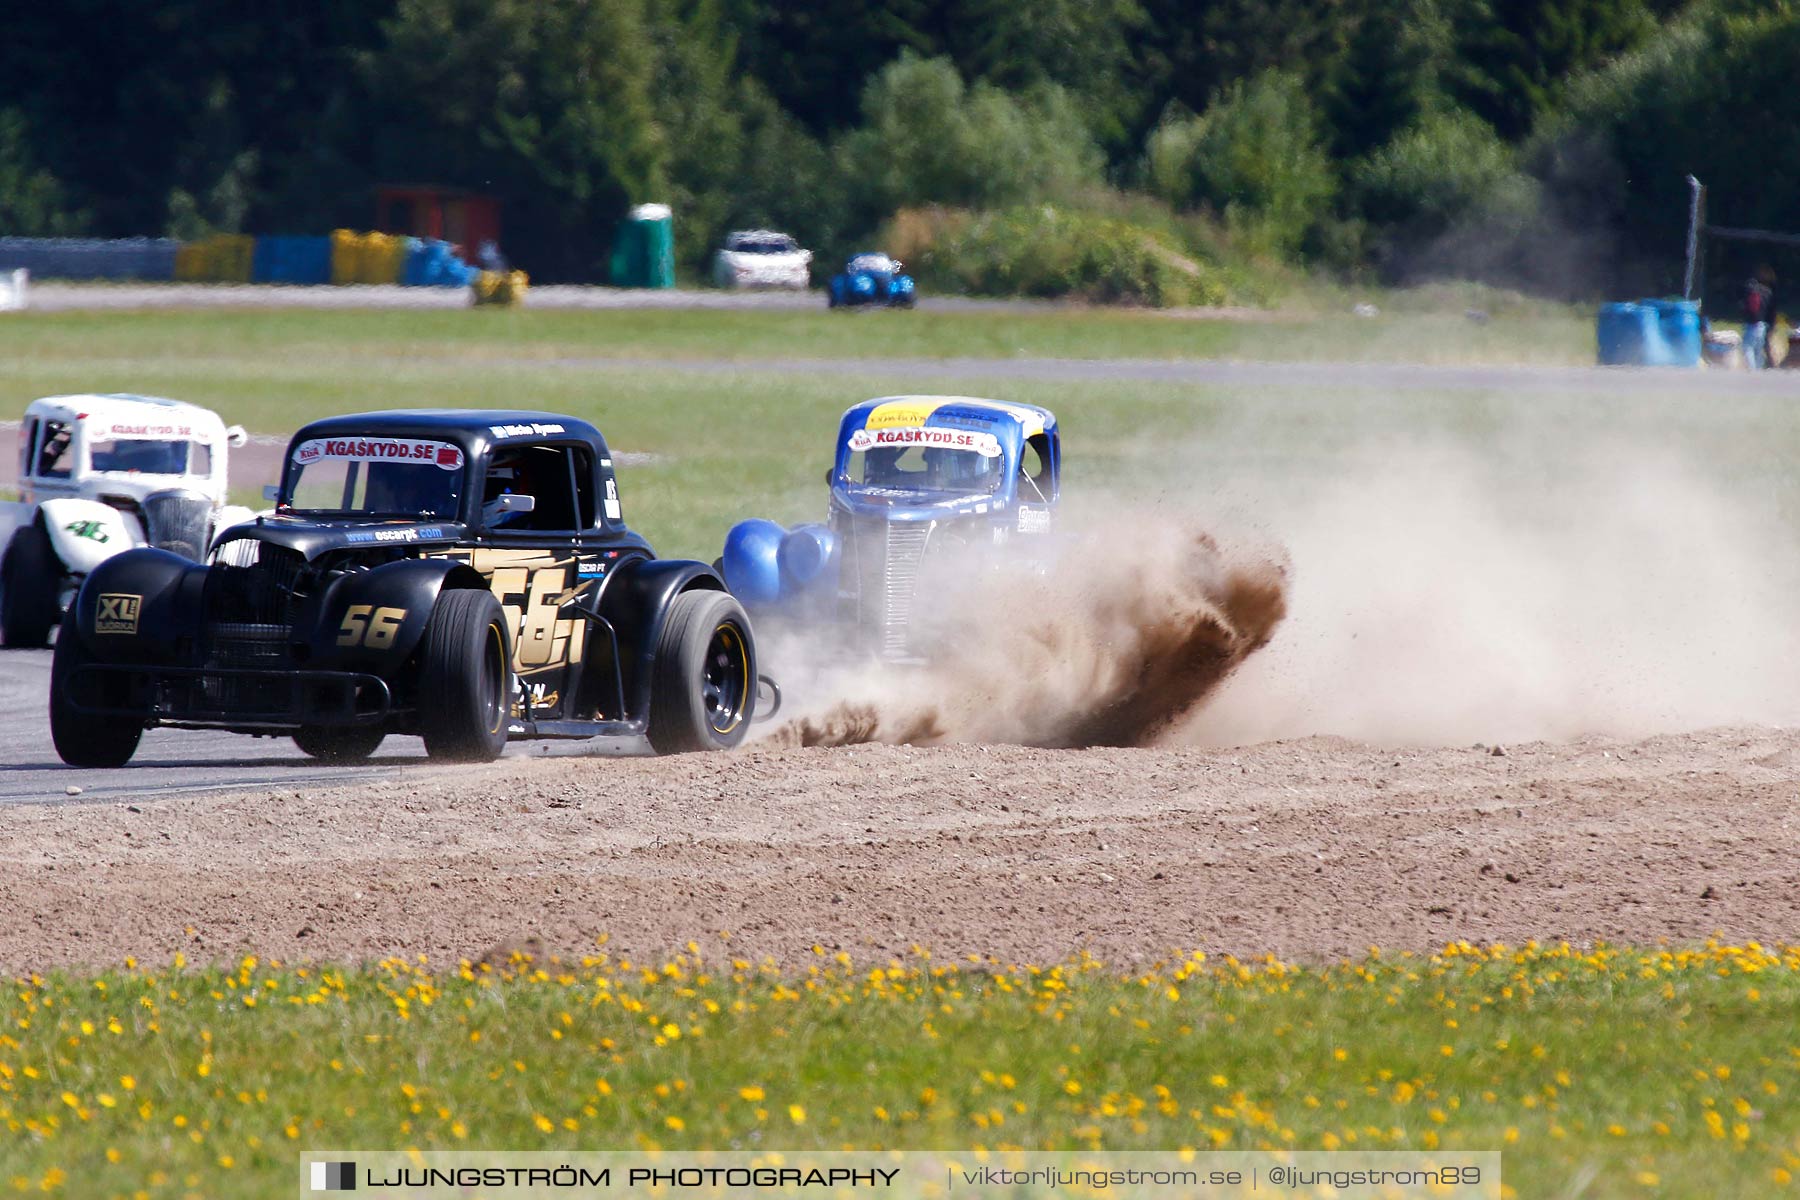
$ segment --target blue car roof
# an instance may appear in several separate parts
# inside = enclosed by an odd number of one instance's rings
[[[999,430],[1016,430],[1020,440],[1045,432],[1056,433],[1056,417],[1049,410],[1035,405],[971,397],[932,395],[903,395],[876,398],[859,403],[846,410],[841,421],[841,433],[846,436],[858,429],[869,428],[872,420],[879,425],[941,426],[945,425],[986,426]]]

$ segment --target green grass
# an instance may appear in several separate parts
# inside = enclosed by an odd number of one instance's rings
[[[19,980],[0,1006],[0,1191],[36,1192],[49,1179],[78,1180],[80,1196],[287,1195],[299,1151],[343,1147],[541,1150],[729,1147],[971,1149],[1501,1149],[1509,1195],[1551,1197],[1591,1171],[1586,1198],[1770,1194],[1800,1165],[1800,951],[1716,946],[1697,951],[1459,948],[1428,957],[1380,957],[1324,969],[1179,959],[1131,976],[1082,961],[1043,971],[983,963],[817,961],[789,971],[689,956],[653,970],[605,958],[446,969],[395,961],[366,968],[293,968],[246,959],[236,970],[140,969]]]
[[[1012,358],[1017,357],[1304,360],[1584,363],[1593,360],[1591,318],[1572,309],[1519,308],[1478,326],[1451,305],[1363,320],[1341,312],[1202,321],[1147,311],[1050,309],[1026,312],[885,312],[648,310],[584,311],[552,310],[164,310],[17,314],[0,323],[0,357],[7,361],[78,358],[102,369],[115,364],[151,369],[203,359],[254,368],[287,364],[348,370],[378,366],[606,359]]]
[[[32,397],[56,392],[134,390],[193,399],[256,431],[286,434],[307,418],[362,409],[419,406],[537,407],[593,419],[616,450],[656,456],[620,475],[627,516],[663,553],[713,558],[731,521],[753,514],[789,521],[821,517],[831,433],[844,406],[870,396],[902,391],[961,392],[1048,404],[1060,415],[1068,445],[1068,477],[1076,496],[1125,486],[1187,498],[1209,496],[1242,475],[1285,476],[1298,487],[1353,453],[1405,452],[1413,439],[1447,438],[1503,460],[1520,429],[1557,450],[1620,437],[1686,445],[1735,480],[1793,485],[1787,465],[1800,442],[1793,407],[1767,394],[1699,403],[1654,395],[1630,402],[1521,387],[1492,391],[1368,387],[1237,387],[1112,379],[1042,380],[914,375],[887,341],[896,338],[922,358],[977,353],[1200,353],[1207,340],[1273,338],[1247,358],[1342,347],[1344,335],[1389,329],[1389,354],[1456,349],[1454,342],[1434,339],[1430,317],[1415,326],[1339,318],[1271,323],[1197,322],[1133,313],[966,314],[654,313],[526,312],[189,312],[22,314],[0,322],[0,418],[17,416]],[[716,359],[759,352],[792,357],[803,329],[826,329],[849,357],[874,353],[867,372],[785,372],[745,359],[745,370],[669,370],[693,347]],[[1553,478],[1563,463],[1535,453],[1520,458],[1518,473]],[[235,498],[259,506],[262,477],[234,471]],[[1520,319],[1576,329],[1569,319],[1527,308]],[[1444,327],[1462,338],[1488,335],[1454,315]]]

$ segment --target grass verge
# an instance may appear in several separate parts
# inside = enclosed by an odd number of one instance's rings
[[[1501,1149],[1509,1196],[1551,1196],[1586,1178],[1585,1197],[1776,1194],[1800,1169],[1800,948],[1712,945],[1696,950],[1452,945],[1434,956],[1383,956],[1322,968],[1179,957],[1127,975],[1085,959],[1045,969],[915,958],[872,966],[825,956],[799,971],[728,958],[692,953],[653,967],[596,954],[579,962],[513,956],[484,965],[389,962],[356,969],[242,961],[235,969],[141,968],[17,980],[0,1006],[0,1190],[105,1196],[287,1195],[297,1152],[306,1148],[623,1149],[670,1148]]]
[[[13,362],[76,357],[99,364],[120,360],[283,362],[347,369],[374,363],[528,363],[555,360],[762,360],[844,358],[1098,358],[1406,361],[1583,364],[1593,361],[1591,320],[1573,309],[1525,307],[1497,312],[1480,324],[1441,301],[1426,308],[1363,319],[1350,316],[1347,303],[1333,313],[1254,315],[1246,319],[1193,319],[1142,310],[1059,308],[1030,311],[831,312],[806,310],[162,310],[12,314],[0,324],[0,359]]]

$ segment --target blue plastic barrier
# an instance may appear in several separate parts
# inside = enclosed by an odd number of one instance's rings
[[[331,246],[329,238],[321,236],[265,235],[257,238],[253,257],[252,278],[255,282],[302,285],[328,284],[331,280]]]
[[[433,239],[412,239],[402,272],[401,283],[411,286],[468,287],[479,271],[458,259],[450,243]]]
[[[1636,302],[1609,303],[1600,307],[1596,327],[1599,365],[1697,367],[1701,360],[1701,339],[1698,306],[1694,301],[1645,300]]]

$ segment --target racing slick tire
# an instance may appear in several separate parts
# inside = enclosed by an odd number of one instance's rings
[[[306,726],[295,731],[293,738],[297,746],[310,757],[326,763],[351,763],[363,761],[370,757],[385,739],[385,731],[379,727],[357,726],[346,727]]]
[[[50,687],[49,713],[52,742],[60,758],[69,766],[85,768],[114,768],[122,766],[130,760],[139,744],[143,730],[142,725],[128,718],[79,712],[69,701],[67,681],[75,670],[94,661],[94,656],[82,641],[76,627],[75,609],[71,608],[62,623],[53,654]]]
[[[490,761],[500,756],[506,744],[512,692],[511,650],[506,619],[496,598],[486,590],[450,589],[438,594],[419,652],[419,730],[430,758],[457,761]]]
[[[647,734],[658,755],[728,749],[743,741],[754,714],[758,677],[749,620],[741,604],[728,593],[699,589],[679,594],[670,604],[657,642]]]
[[[63,570],[43,526],[36,522],[17,531],[0,564],[0,643],[7,647],[41,647],[47,644],[50,632],[57,624],[60,586]]]

